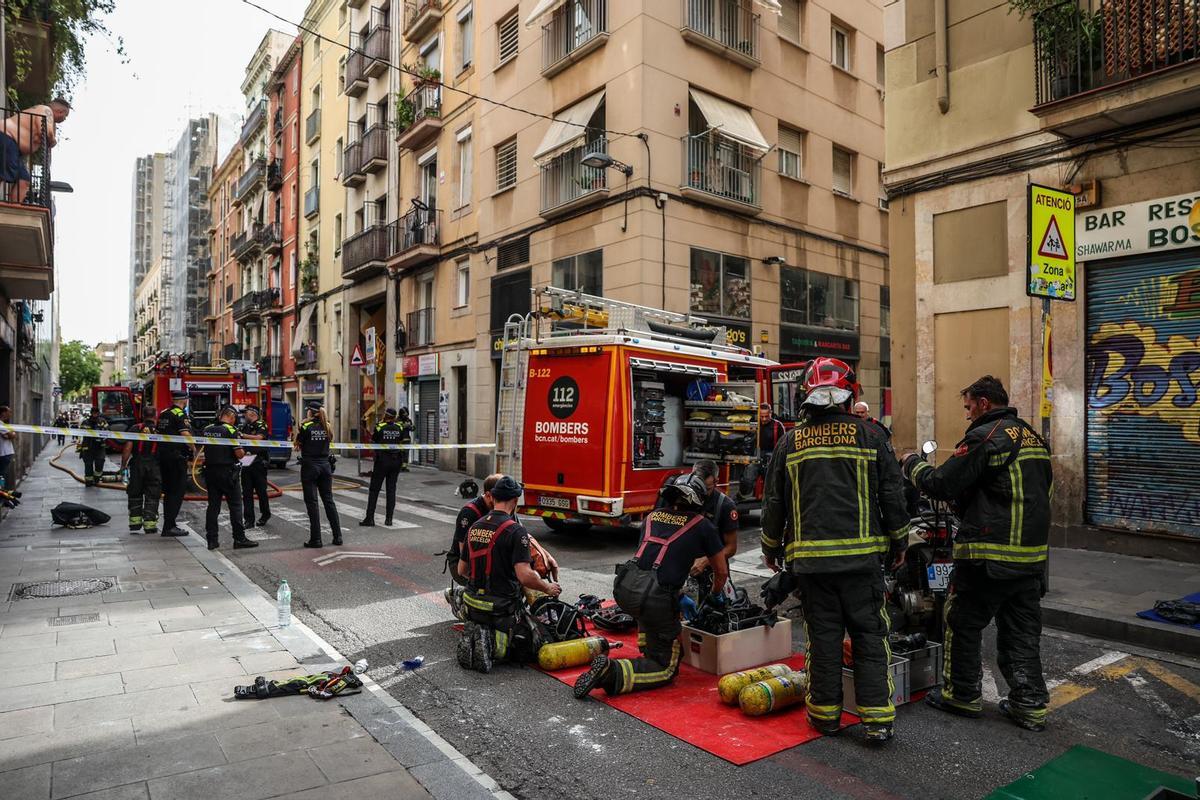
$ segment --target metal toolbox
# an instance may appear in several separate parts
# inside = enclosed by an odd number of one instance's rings
[[[909,688],[909,675],[910,663],[907,658],[893,654],[889,668],[890,676],[894,687],[892,701],[895,706],[899,706],[909,702],[910,697]],[[854,683],[854,668],[843,666],[843,708],[845,712],[857,715],[857,707]]]
[[[908,681],[909,696],[917,692],[940,686],[942,678],[943,658],[943,644],[931,642],[925,646],[903,654],[909,661]]]

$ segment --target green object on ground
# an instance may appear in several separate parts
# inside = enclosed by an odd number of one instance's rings
[[[992,792],[985,800],[1061,800],[1066,797],[1075,800],[1142,800],[1160,786],[1170,788],[1182,793],[1187,797],[1195,797],[1194,781],[1150,768],[1085,746],[1076,746],[1015,781]]]

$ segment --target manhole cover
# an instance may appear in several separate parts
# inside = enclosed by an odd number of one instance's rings
[[[85,614],[69,615],[50,618],[48,623],[52,627],[56,627],[99,622],[101,618],[99,613],[87,613]]]
[[[68,597],[92,594],[107,591],[115,587],[117,582],[115,577],[46,581],[13,584],[9,600]]]

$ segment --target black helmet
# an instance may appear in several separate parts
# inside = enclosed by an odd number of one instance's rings
[[[505,475],[496,483],[491,492],[494,499],[501,502],[513,499],[519,498],[523,491],[523,486],[510,476]]]
[[[701,508],[707,495],[707,489],[703,479],[694,473],[687,473],[673,477],[662,489],[660,493],[669,504],[673,505],[681,501],[686,505],[696,509]]]

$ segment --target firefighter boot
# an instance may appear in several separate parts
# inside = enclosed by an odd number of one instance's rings
[[[486,674],[490,673],[493,663],[494,631],[489,627],[481,625],[476,625],[472,637],[472,668],[476,671]]]
[[[474,655],[474,649],[476,637],[475,629],[477,628],[476,624],[471,622],[466,622],[463,627],[457,644],[456,653],[458,664],[464,669],[473,669]]]
[[[129,528],[130,534],[136,534],[141,532],[143,527],[142,518],[131,516],[129,519]]]
[[[941,711],[969,718],[979,718],[982,714],[981,702],[977,700],[972,703],[964,703],[954,698],[946,696],[942,688],[933,688],[929,692],[924,699],[927,704]]]
[[[864,730],[866,739],[870,744],[880,745],[890,741],[894,735],[894,728],[892,723],[874,723],[864,725]]]
[[[577,678],[573,688],[573,694],[576,699],[586,699],[593,689],[604,687],[608,682],[613,669],[611,660],[607,656],[602,654],[595,657],[592,661],[589,669]]]
[[[1047,712],[1045,708],[1030,708],[1013,704],[1008,698],[999,700],[999,711],[1017,725],[1027,730],[1035,732],[1043,732],[1045,728],[1045,723]]]

